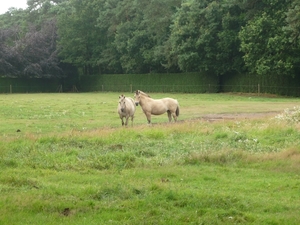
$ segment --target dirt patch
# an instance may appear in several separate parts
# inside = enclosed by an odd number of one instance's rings
[[[235,96],[251,97],[260,97],[275,98],[283,98],[283,96],[279,96],[275,94],[263,93],[257,94],[259,93],[249,93],[233,92],[229,92],[225,94],[229,94]]]
[[[233,113],[211,114],[207,114],[201,117],[201,119],[211,122],[226,120],[230,120],[249,119],[257,119],[267,117],[273,117],[281,113],[278,111],[271,111],[269,112],[263,112],[245,113]]]

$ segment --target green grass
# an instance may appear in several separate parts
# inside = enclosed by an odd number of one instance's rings
[[[121,123],[117,113],[117,105],[119,93],[85,93],[81,94],[22,94],[0,95],[0,102],[1,106],[0,117],[5,123],[1,124],[0,130],[1,134],[11,136],[18,128],[23,133],[44,135],[51,133],[57,134],[58,133],[77,131],[82,131],[106,127],[113,128],[119,128]],[[155,98],[160,98],[168,96],[178,99],[181,107],[179,120],[198,118],[209,113],[221,113],[254,112],[281,111],[287,108],[291,108],[298,104],[299,106],[299,100],[295,98],[272,98],[252,96],[246,96],[222,94],[178,94],[150,93]],[[146,125],[147,121],[140,107],[137,108],[134,124],[142,124]],[[167,114],[160,116],[153,116],[152,120],[153,124],[167,122]],[[127,96],[133,96],[133,93],[123,93]]]
[[[119,93],[86,93],[82,94],[44,94],[0,95],[0,118],[1,122],[0,133],[0,224],[169,224],[299,224],[300,192],[300,157],[299,122],[284,109],[299,106],[299,100],[295,98],[263,97],[222,94],[174,94],[153,93],[153,98],[160,98],[167,95],[178,99],[181,107],[180,123],[167,124],[167,115],[153,117],[153,126],[149,126],[140,108],[138,106],[133,127],[121,128],[121,122],[116,111]],[[199,118],[207,114],[222,114],[264,112],[276,111],[280,116],[272,116],[254,119],[239,119],[210,122]]]

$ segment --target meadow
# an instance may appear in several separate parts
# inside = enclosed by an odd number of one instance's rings
[[[149,126],[141,108],[137,107],[133,126],[123,127],[117,113],[117,104],[119,94],[133,97],[133,93],[109,93],[16,94],[0,95],[0,194],[0,224],[73,224],[221,224],[299,224],[300,194],[300,102],[298,98],[292,98],[235,94],[193,94],[171,93],[150,93],[153,98],[172,97],[178,99],[180,106],[180,114],[178,123],[167,123],[167,115],[156,116],[152,118],[153,125]],[[213,115],[216,120],[206,119],[208,115]]]

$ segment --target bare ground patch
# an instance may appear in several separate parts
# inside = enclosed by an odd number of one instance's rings
[[[200,118],[206,121],[212,122],[226,120],[231,120],[250,119],[256,119],[268,117],[273,117],[281,113],[279,112],[281,111],[271,111],[267,112],[260,112],[242,113],[228,113],[212,114],[208,114],[204,115],[201,117]]]

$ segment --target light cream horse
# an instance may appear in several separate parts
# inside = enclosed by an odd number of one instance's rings
[[[165,114],[163,113],[167,112],[170,123],[172,120],[172,115],[175,122],[176,122],[179,115],[179,104],[177,100],[172,98],[154,99],[153,99],[147,94],[139,90],[137,90],[134,96],[136,105],[140,104],[144,113],[146,116],[149,124],[151,124],[151,115],[158,115]]]
[[[128,124],[128,120],[130,116],[131,118],[132,124],[133,126],[133,121],[136,108],[134,101],[131,97],[126,97],[123,94],[119,96],[118,108],[117,109],[119,116],[122,122],[122,127],[123,125],[127,126]],[[125,118],[126,119],[125,124],[123,118]]]

